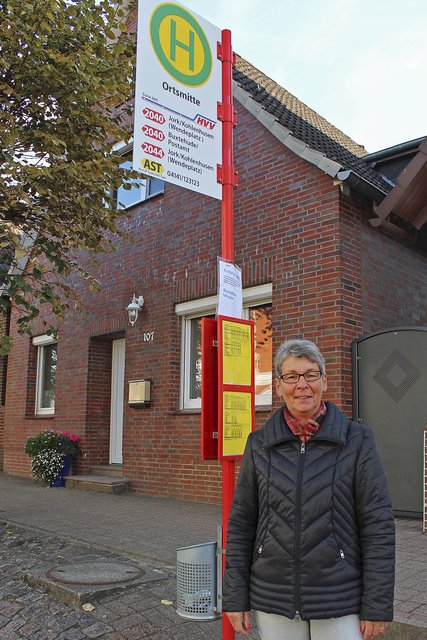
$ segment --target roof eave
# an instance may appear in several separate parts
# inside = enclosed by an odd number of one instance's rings
[[[276,117],[265,110],[261,104],[256,101],[235,81],[233,81],[233,97],[243,106],[281,142],[294,153],[317,167],[332,177],[336,177],[338,172],[343,168],[341,164],[327,157],[322,153],[312,148],[307,144],[294,136],[291,131],[279,123]]]
[[[420,230],[427,222],[427,211],[426,200],[427,190],[426,186],[427,170],[427,138],[420,146],[417,154],[402,171],[397,178],[395,186],[388,195],[384,198],[375,211],[377,217],[370,221],[373,226],[377,227],[386,224],[391,214],[395,214],[413,226],[415,230]]]
[[[347,184],[375,202],[380,202],[386,197],[387,193],[352,171],[343,170],[342,164],[328,157],[323,153],[311,147],[306,143],[294,136],[290,130],[278,122],[277,118],[271,114],[235,81],[233,81],[233,94],[235,99],[243,106],[271,133],[288,148],[300,157],[304,159],[320,169],[326,174]]]

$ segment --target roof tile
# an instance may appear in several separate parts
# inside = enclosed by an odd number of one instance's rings
[[[291,131],[292,135],[323,154],[329,159],[341,164],[344,170],[352,171],[384,193],[388,193],[393,185],[362,159],[367,154],[366,149],[357,143],[278,84],[241,57],[236,55],[236,66],[233,72],[234,80],[267,112],[274,116],[279,123]]]

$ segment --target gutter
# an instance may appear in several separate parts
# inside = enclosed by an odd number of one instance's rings
[[[378,217],[376,218],[369,219],[369,222],[372,227],[377,228],[381,227],[383,229],[394,237],[404,241],[407,243],[412,245],[415,244],[416,240],[417,233],[415,229],[412,233],[393,223],[390,217],[384,220]]]
[[[399,153],[414,150],[419,147],[426,138],[426,136],[424,136],[413,140],[402,143],[395,146],[372,153],[361,157],[362,160],[371,162],[375,162],[377,161]]]
[[[349,187],[354,188],[364,195],[369,197],[376,202],[381,201],[387,196],[387,193],[375,185],[360,176],[352,170],[341,171],[343,170],[337,172],[336,176],[338,179]]]

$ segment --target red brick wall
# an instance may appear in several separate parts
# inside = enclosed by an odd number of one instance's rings
[[[362,260],[362,278],[363,284],[362,299],[364,312],[363,319],[363,335],[367,335],[386,328],[410,326],[421,327],[427,327],[427,286],[426,282],[427,264],[427,256],[389,237],[377,229],[373,229],[369,224],[365,224],[362,229],[362,241],[363,245]]]
[[[272,260],[274,349],[287,337],[303,337],[317,341],[327,360],[329,385],[328,398],[333,399],[344,408],[351,412],[351,342],[361,331],[360,221],[363,203],[342,197],[330,178],[295,156],[254,123],[250,115],[239,111],[239,124],[243,132],[237,143],[237,151],[242,150],[241,160],[246,158],[245,146],[250,149],[250,158],[245,165],[239,165],[240,184],[236,198],[236,260],[239,265],[250,262],[254,256],[267,256]]]
[[[7,356],[0,356],[0,471],[3,467],[4,429],[4,421],[5,399],[7,375]],[[6,316],[0,315],[0,335],[7,335],[8,331],[8,324]]]
[[[241,128],[247,147],[239,139],[236,149],[240,181],[235,204],[235,260],[243,269],[244,287],[274,280],[273,297],[275,344],[292,335],[302,335],[318,340],[331,362],[331,396],[348,404],[351,398],[351,387],[344,394],[338,381],[346,363],[349,376],[351,371],[349,364],[351,341],[355,334],[354,324],[348,328],[341,310],[348,298],[354,298],[353,290],[348,296],[338,272],[341,263],[356,277],[355,271],[347,256],[341,254],[339,232],[339,193],[327,177],[303,161],[299,161],[247,114],[241,113]],[[155,342],[143,343],[139,323],[134,330],[135,341],[127,331],[127,379],[141,374],[154,379],[152,408],[127,410],[124,454],[125,475],[135,478],[133,487],[143,492],[197,499],[217,499],[219,483],[218,464],[199,462],[199,440],[200,416],[179,411],[180,323],[174,315],[171,303],[214,293],[216,288],[216,257],[220,251],[219,207],[192,205],[195,196],[188,192],[167,188],[162,209],[168,210],[168,193],[173,194],[174,218],[163,223],[173,229],[173,236],[167,230],[161,238],[168,260],[164,267],[163,280],[156,283],[155,309],[159,317],[171,319],[160,329],[153,319],[153,302],[150,298],[150,278],[146,279],[144,294],[146,298],[144,330],[155,330]],[[354,215],[351,211],[342,225],[346,233],[353,233]],[[150,227],[146,217],[146,240],[149,241]],[[345,358],[341,355],[343,342],[347,351]],[[265,414],[259,414],[259,423],[264,422]],[[169,252],[170,241],[176,244]],[[147,250],[146,271],[150,254]],[[185,297],[174,297],[184,291]],[[154,245],[154,256],[159,254]]]
[[[77,285],[84,299],[83,312],[70,311],[59,335],[56,415],[52,420],[36,420],[22,409],[27,401],[28,357],[28,338],[17,339],[12,358],[7,405],[5,470],[18,475],[29,474],[29,462],[22,453],[26,435],[48,426],[71,429],[82,436],[81,471],[108,459],[109,391],[112,339],[126,337],[123,467],[133,490],[147,494],[218,502],[220,495],[220,465],[200,460],[200,413],[180,410],[181,319],[174,312],[174,304],[214,294],[217,286],[217,257],[221,252],[220,202],[168,184],[163,194],[136,208],[122,225],[134,241],[118,240],[115,253],[104,256],[96,275],[102,284],[101,293],[85,292],[81,282]],[[289,151],[238,104],[239,122],[234,150],[240,183],[235,195],[235,262],[242,267],[244,287],[273,282],[273,338],[275,351],[284,338],[303,337],[317,341],[326,358],[329,387],[326,395],[351,414],[351,343],[360,336],[377,312],[367,304],[365,287],[368,261],[375,258],[376,243],[381,245],[392,266],[394,256],[406,255],[408,269],[421,258],[367,226],[367,218],[372,214],[367,203],[354,197],[343,196],[331,178]],[[132,408],[127,405],[127,381],[143,377],[152,379],[152,401],[150,407]],[[129,325],[124,309],[134,294],[145,296],[145,305],[134,328]],[[257,412],[257,426],[263,424],[270,411]],[[371,244],[371,258],[366,255],[366,236]],[[144,333],[155,332],[153,341],[144,340]],[[408,294],[406,305],[414,305]],[[377,325],[386,320],[386,313]]]
[[[15,325],[12,320],[11,327],[11,335],[14,341],[14,346],[8,357],[7,387],[6,394],[4,441],[4,447],[3,466],[5,471],[18,475],[29,475],[30,471],[29,458],[25,455],[23,450],[27,436],[32,434],[31,430],[26,430],[27,391],[29,360],[29,338],[17,335],[14,331]]]

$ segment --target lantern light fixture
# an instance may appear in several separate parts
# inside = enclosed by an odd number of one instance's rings
[[[128,313],[128,318],[131,325],[134,326],[137,320],[139,312],[142,308],[144,304],[144,298],[142,295],[138,297],[134,294],[131,302],[127,305],[126,310]]]

